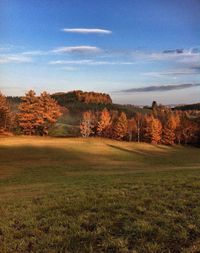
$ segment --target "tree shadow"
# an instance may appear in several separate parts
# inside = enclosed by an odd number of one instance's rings
[[[150,156],[153,154],[151,153],[138,150],[130,150],[125,148],[110,144],[107,144],[107,146],[111,147],[111,148],[125,152],[131,154],[135,154],[141,156],[146,156],[144,157]]]

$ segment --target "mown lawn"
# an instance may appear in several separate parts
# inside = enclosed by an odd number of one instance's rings
[[[55,252],[84,253],[117,252],[121,253],[188,252],[200,252],[200,149],[188,147],[177,147],[155,146],[143,144],[120,142],[102,139],[91,139],[19,137],[10,137],[8,138],[0,138],[0,252],[12,253],[31,252],[51,253]]]

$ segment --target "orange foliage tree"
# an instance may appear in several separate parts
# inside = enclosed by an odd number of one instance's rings
[[[130,118],[132,119],[128,120],[128,133],[129,141],[132,141],[134,136],[135,136],[137,130],[137,126],[135,118]]]
[[[128,122],[126,114],[123,112],[122,112],[115,123],[113,131],[114,131],[114,138],[120,140],[124,139],[127,134],[128,126]]]
[[[40,95],[38,103],[39,102],[38,114],[39,118],[37,122],[38,123],[38,127],[37,128],[39,132],[40,135],[46,135],[48,134],[48,130],[52,124],[54,124],[61,115],[61,109],[59,105],[57,103],[47,92],[44,92]]]
[[[36,128],[39,122],[37,121],[39,120],[38,113],[38,98],[33,90],[31,90],[27,93],[26,93],[24,97],[22,97],[22,101],[19,106],[19,113],[17,114],[18,122],[19,125],[23,133],[27,135],[32,135],[36,133]]]
[[[5,96],[0,92],[0,132],[9,131],[11,126],[12,120],[12,113],[11,113],[9,105]]]
[[[162,125],[159,119],[156,118],[152,115],[148,116],[147,115],[146,119],[145,136],[149,142],[151,142],[153,144],[157,144],[161,142],[162,134]]]
[[[162,142],[164,144],[169,145],[173,145],[175,140],[175,134],[176,124],[177,126],[175,118],[172,114],[168,114],[167,116],[166,114],[166,120],[163,127]]]
[[[91,111],[87,111],[83,113],[82,120],[80,126],[80,130],[82,137],[88,137],[94,133],[93,129],[94,127],[94,116],[92,112]]]
[[[20,103],[19,108],[19,112],[17,116],[18,118],[18,123],[23,133],[29,135],[38,134],[43,135],[48,134],[48,128],[49,128],[51,124],[55,123],[59,116],[61,115],[60,108],[55,100],[50,97],[46,92],[43,92],[40,97],[37,97],[34,91],[30,90],[22,99],[22,103]]]
[[[108,137],[109,131],[109,129],[111,125],[111,117],[109,112],[105,107],[104,110],[101,112],[99,122],[98,120],[97,127],[97,133],[99,136]]]
[[[136,130],[137,138],[137,142],[140,142],[141,140],[142,131],[144,127],[144,116],[140,113],[136,113],[135,118],[134,116],[136,123]]]
[[[198,123],[193,121],[194,120],[189,119],[188,115],[185,113],[183,113],[181,119],[181,123],[179,127],[180,141],[182,144],[197,143],[198,141],[198,135],[199,127]]]

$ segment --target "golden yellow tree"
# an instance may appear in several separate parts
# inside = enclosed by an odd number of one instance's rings
[[[162,143],[166,145],[173,145],[175,140],[175,135],[176,123],[175,116],[174,118],[173,114],[170,114],[166,116],[166,120],[163,127],[162,139]]]
[[[161,142],[162,136],[162,125],[159,119],[152,117],[154,116],[149,116],[148,120],[147,121],[146,133],[145,134],[146,136],[152,144],[159,144]]]
[[[123,112],[122,112],[115,123],[114,127],[113,131],[114,129],[114,138],[120,140],[125,139],[123,138],[127,135],[128,127],[128,122],[126,114]]]
[[[99,136],[108,137],[108,132],[111,125],[111,117],[109,112],[106,108],[101,112],[100,117],[100,118],[97,125],[97,133]]]

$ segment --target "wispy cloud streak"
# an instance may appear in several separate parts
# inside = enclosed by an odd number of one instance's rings
[[[84,59],[86,60],[76,60],[68,61],[62,60],[50,61],[49,64],[54,65],[91,65],[89,66],[96,65],[94,66],[99,65],[131,65],[135,63],[133,62],[117,61],[100,61],[88,59]]]
[[[151,72],[150,72],[140,73],[145,76],[158,77],[158,78],[164,76],[177,76],[194,75],[200,75],[200,67],[196,66],[197,67],[192,67],[184,69],[178,69],[170,71]]]
[[[61,47],[56,49],[51,52],[58,53],[82,53],[80,54],[85,53],[98,53],[102,51],[100,48],[93,46],[81,45],[83,46],[77,46]]]
[[[32,51],[26,51],[21,53],[22,55],[33,56],[39,56],[52,54],[52,51],[45,51],[39,50],[36,50]]]
[[[151,61],[158,61],[175,60],[181,62],[195,62],[200,60],[200,53],[198,52],[194,52],[191,50],[179,50],[181,51],[173,50],[166,50],[162,52],[142,52],[138,51],[131,53],[131,56],[136,59],[138,60]]]
[[[113,32],[111,31],[106,29],[102,29],[96,28],[95,29],[91,28],[65,28],[61,30],[61,31],[69,33],[85,34],[110,34]]]
[[[30,62],[33,60],[29,57],[28,57],[18,54],[20,55],[15,54],[17,55],[13,55],[7,54],[9,55],[0,55],[0,64],[15,63],[25,63]]]
[[[200,83],[196,84],[186,84],[170,85],[166,85],[154,86],[150,86],[139,88],[134,88],[122,90],[120,92],[128,93],[145,92],[153,92],[157,91],[162,92],[166,91],[177,90],[189,88],[196,87],[200,86]]]

